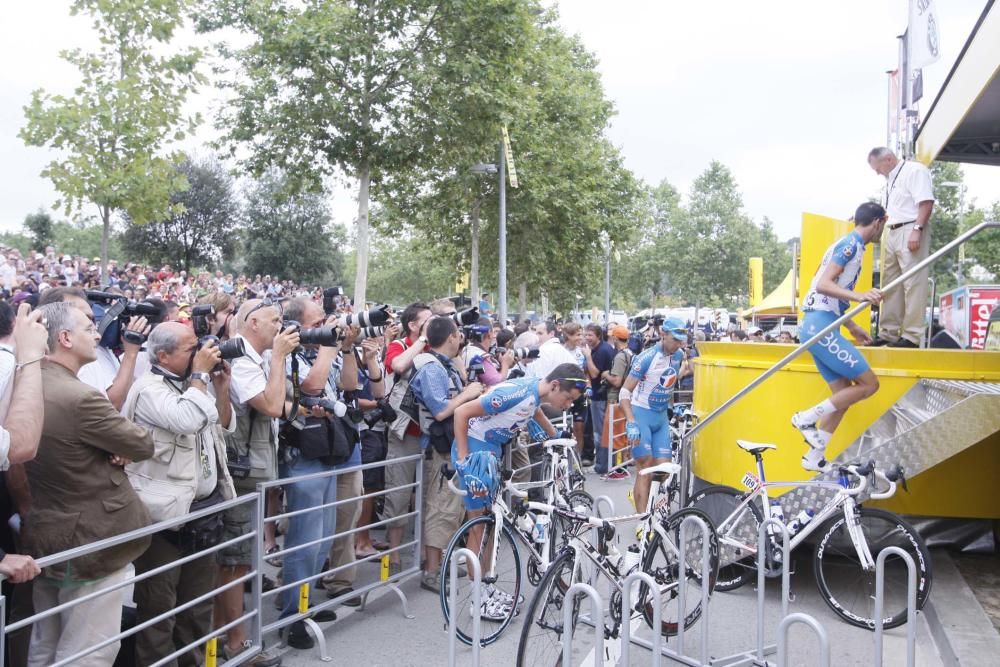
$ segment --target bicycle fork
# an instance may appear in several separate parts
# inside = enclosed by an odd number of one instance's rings
[[[864,570],[869,572],[875,570],[875,563],[866,539],[862,531],[860,521],[860,515],[857,509],[857,504],[852,497],[848,497],[845,501],[843,508],[847,529],[858,556],[860,562]]]

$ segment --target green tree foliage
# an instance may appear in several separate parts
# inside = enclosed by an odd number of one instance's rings
[[[221,266],[223,262],[231,259],[235,250],[235,233],[241,213],[234,194],[232,179],[221,165],[213,159],[197,161],[187,158],[176,167],[188,184],[188,188],[171,196],[171,201],[179,212],[164,220],[140,225],[126,224],[121,243],[132,258],[141,258],[157,266],[165,264],[188,271],[198,266]]]
[[[292,279],[301,283],[337,284],[343,281],[344,260],[342,248],[346,243],[343,229],[331,224],[329,211],[322,194],[290,191],[288,181],[275,171],[265,175],[246,192],[245,225],[243,232],[243,254],[245,262],[241,269],[249,274],[269,274],[278,279]]]
[[[183,180],[174,168],[174,156],[161,156],[161,151],[193,128],[197,118],[183,119],[181,106],[201,77],[194,69],[201,54],[195,48],[164,56],[164,52],[181,21],[188,0],[73,0],[70,13],[88,15],[99,38],[99,48],[90,54],[79,49],[63,51],[61,57],[79,70],[81,81],[71,95],[55,95],[37,89],[25,111],[27,123],[19,135],[27,145],[51,148],[59,154],[43,171],[63,198],[58,204],[69,212],[89,203],[97,205],[102,223],[101,265],[105,267],[113,214],[124,212],[137,224],[166,217],[171,212],[170,194],[183,187]]]
[[[975,278],[971,277],[971,269],[977,265],[982,267],[993,276],[993,281],[1000,281],[1000,229],[989,229],[980,233],[965,245],[966,261],[964,265],[965,277],[966,282],[975,282]],[[968,229],[986,220],[1000,221],[1000,201],[994,202],[990,208],[971,211],[962,229]]]
[[[51,215],[46,211],[40,208],[37,211],[26,216],[22,225],[31,238],[33,248],[43,252],[46,246],[52,245],[54,238],[54,221]]]
[[[56,223],[54,229],[54,246],[59,253],[83,257],[90,261],[97,257],[101,257],[102,247],[104,240],[103,225],[94,218],[79,218],[73,222],[61,221]],[[113,233],[108,240],[107,247],[108,259],[117,259],[120,265],[129,259],[123,255],[119,237]]]
[[[31,236],[18,232],[4,232],[0,234],[0,245],[11,248],[15,248],[21,252],[22,256],[25,256],[34,249],[34,242]]]
[[[403,306],[416,301],[426,301],[453,294],[457,277],[455,266],[441,260],[437,244],[419,236],[406,233],[398,236],[379,235],[373,239],[367,293],[369,301]],[[349,268],[355,257],[351,256],[346,260]]]
[[[506,68],[520,55],[514,42],[531,8],[527,0],[318,0],[305,2],[262,0],[250,3],[234,1],[211,3],[200,17],[203,31],[231,25],[251,39],[245,48],[224,51],[237,66],[226,86],[234,95],[220,122],[229,146],[249,145],[252,151],[245,164],[258,174],[273,166],[282,169],[295,189],[319,192],[323,177],[339,172],[358,180],[356,301],[364,301],[368,269],[369,199],[383,175],[407,169],[421,160],[424,150],[449,138],[437,130],[455,107],[471,108],[463,100],[474,98],[488,105],[492,93],[480,83],[485,72]]]
[[[931,166],[934,187],[935,205],[931,220],[931,253],[952,241],[960,232],[963,202],[962,188],[943,184],[954,183],[962,184],[964,177],[960,164],[949,162],[934,162]],[[933,276],[937,284],[938,294],[957,286],[958,254],[956,250],[937,261],[932,268]]]

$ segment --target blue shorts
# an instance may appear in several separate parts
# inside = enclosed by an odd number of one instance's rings
[[[633,405],[632,410],[635,420],[640,432],[640,439],[639,444],[632,447],[632,456],[636,459],[648,457],[661,458],[672,458],[672,451],[671,434],[669,426],[670,410],[655,411]]]
[[[499,461],[502,461],[502,448],[471,437],[468,438],[469,452],[470,454],[477,451],[492,451]],[[463,496],[464,505],[466,510],[475,510],[484,509],[490,506],[491,502],[490,496],[476,497],[469,495]],[[453,440],[451,457],[452,467],[457,470],[457,447]],[[456,486],[462,490],[467,491],[467,489],[461,475],[456,473]]]
[[[844,337],[839,329],[825,335],[819,342],[812,346],[809,350],[822,377],[829,383],[842,379],[854,380],[870,369],[869,364],[852,343]],[[811,339],[820,331],[839,317],[836,313],[825,311],[807,311],[803,319],[800,336],[803,343]]]

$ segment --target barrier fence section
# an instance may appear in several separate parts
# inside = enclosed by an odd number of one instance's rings
[[[4,614],[0,613],[0,659],[3,659],[7,635],[44,619],[64,612],[107,594],[113,594],[127,587],[207,555],[215,553],[245,541],[256,542],[261,529],[258,493],[251,493],[178,518],[153,524],[143,528],[37,559],[39,567],[44,568],[63,563],[79,557],[88,555],[169,529],[176,528],[190,521],[243,505],[250,505],[252,530],[245,534],[191,554],[174,561],[67,602],[35,613],[28,617],[7,625]],[[255,591],[259,592],[261,584],[260,569],[254,568],[246,574],[142,623],[83,649],[54,663],[51,667],[59,667],[72,664],[95,651],[117,643],[179,613],[213,598],[221,591],[250,582]],[[156,667],[171,661],[237,625],[251,620],[252,645],[231,660],[232,664],[238,664],[260,652],[260,607],[256,604],[237,619],[219,628],[210,629],[207,634],[147,667]],[[6,606],[6,601],[2,598],[0,609]]]
[[[263,518],[259,529],[255,531],[257,542],[255,566],[262,573],[265,560],[283,558],[298,551],[317,546],[327,550],[334,540],[347,537],[361,531],[414,518],[414,539],[396,547],[338,566],[333,566],[321,572],[292,581],[283,581],[281,585],[261,594],[257,601],[257,609],[263,608],[264,601],[291,590],[299,590],[299,605],[296,613],[279,619],[262,627],[261,634],[274,632],[301,620],[316,638],[322,660],[329,661],[324,632],[310,617],[314,613],[340,605],[347,598],[361,596],[363,609],[369,594],[380,587],[390,590],[400,598],[405,618],[415,618],[409,613],[408,598],[396,584],[420,572],[419,553],[423,517],[422,498],[423,465],[424,453],[351,467],[258,483],[258,516],[264,516],[263,509],[268,490],[297,483],[330,478],[370,468],[404,464],[411,461],[417,462],[414,482],[362,495],[356,496]],[[341,505],[378,497],[403,489],[412,489],[416,493],[414,510],[390,519],[384,519],[367,525],[341,530],[338,526],[334,534],[292,546],[266,556],[263,547],[264,532],[263,525],[313,513],[334,510]],[[410,567],[390,576],[384,570],[380,580],[314,606],[309,603],[310,590],[316,581],[324,577],[375,559],[388,559],[389,554],[413,548],[415,554]]]

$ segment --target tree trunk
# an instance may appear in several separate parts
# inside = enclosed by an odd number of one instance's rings
[[[527,310],[527,286],[526,282],[521,282],[519,288],[519,308],[520,318],[523,319]]]
[[[103,227],[102,229],[101,250],[101,257],[100,276],[102,285],[107,279],[108,253],[108,249],[110,230],[110,222],[111,212],[108,206],[104,206],[100,208]]]
[[[354,295],[355,313],[365,308],[365,297],[367,277],[369,246],[369,214],[370,168],[368,161],[364,160],[359,167],[358,172],[359,184],[357,230],[357,259]]]
[[[480,224],[480,211],[482,202],[482,198],[477,198],[474,203],[471,214],[471,258],[470,277],[471,299],[473,306],[478,306],[481,294],[479,280],[479,246]]]

